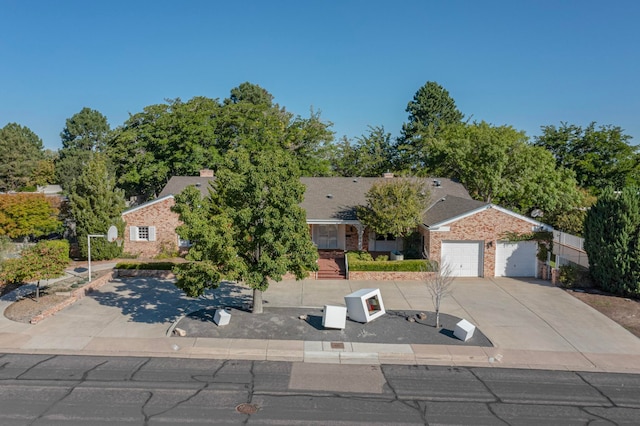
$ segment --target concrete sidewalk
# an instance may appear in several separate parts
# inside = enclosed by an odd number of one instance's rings
[[[197,299],[185,297],[170,280],[129,278],[114,280],[84,299],[36,325],[20,324],[0,316],[0,352],[35,353],[247,359],[334,363],[379,364],[383,363],[505,367],[640,373],[640,340],[601,314],[561,290],[538,280],[492,279],[457,279],[451,297],[444,301],[443,312],[471,321],[494,343],[493,348],[464,345],[393,344],[346,342],[288,340],[181,337],[168,337],[174,323],[185,314],[214,305],[222,306],[250,301],[251,291],[238,285],[228,285]],[[425,284],[412,281],[322,281],[306,280],[273,283],[264,295],[266,307],[320,307],[326,304],[344,305],[343,296],[361,288],[380,288],[386,308],[390,310],[433,310]],[[0,313],[11,303],[11,294],[0,300]]]

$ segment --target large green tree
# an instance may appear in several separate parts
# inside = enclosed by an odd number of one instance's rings
[[[33,174],[37,167],[39,161],[44,159],[43,146],[42,140],[32,131],[28,128],[15,123],[9,123],[0,129],[0,192],[17,191],[26,186],[33,184]]]
[[[117,169],[118,184],[125,189],[128,195],[140,195],[144,199],[150,199],[157,195],[172,175],[196,175],[200,169],[209,168],[215,172],[228,152],[241,148],[252,150],[261,149],[266,146],[278,146],[291,152],[303,175],[329,175],[331,171],[327,150],[334,134],[330,131],[331,124],[322,121],[319,114],[312,111],[309,119],[294,115],[272,102],[273,97],[259,86],[244,82],[240,87],[233,89],[230,97],[222,102],[198,96],[185,103],[178,99],[170,101],[166,104],[148,106],[140,113],[131,116],[124,125],[117,129],[108,149],[109,155]]]
[[[631,145],[631,137],[625,134],[620,127],[608,125],[598,126],[593,122],[584,128],[580,126],[563,123],[558,127],[551,125],[542,127],[543,134],[535,138],[534,145],[542,147],[548,150],[553,154],[558,166],[574,170],[579,185],[597,195],[608,185],[618,189],[631,185],[636,186],[640,184],[640,156],[637,146]]]
[[[638,187],[628,187],[619,192],[614,191],[610,188],[605,189],[594,206],[590,208],[585,219],[584,238],[584,248],[588,255],[591,275],[598,286],[606,291],[626,296],[640,296],[640,197]]]
[[[81,255],[87,257],[88,234],[101,234],[106,235],[110,225],[116,225],[120,236],[124,230],[124,223],[120,215],[125,207],[124,195],[123,191],[117,188],[114,174],[108,169],[106,157],[102,154],[95,154],[82,173],[73,183],[69,198],[69,210],[75,224],[75,231]],[[122,248],[114,242],[110,243],[104,238],[97,238],[91,242],[91,258],[97,260],[115,258],[122,254]]]
[[[402,133],[397,142],[398,157],[399,163],[397,168],[410,170],[414,173],[419,173],[424,169],[425,157],[425,143],[431,136],[438,136],[443,127],[453,124],[461,123],[464,116],[458,109],[453,98],[450,96],[449,92],[436,82],[428,81],[415,94],[413,98],[407,105],[406,112],[409,113],[407,122],[403,124]]]
[[[530,146],[525,134],[508,126],[493,126],[484,122],[479,123],[450,125],[443,128],[439,136],[430,138],[428,148],[430,157],[429,168],[435,174],[459,180],[475,199],[498,204],[523,214],[527,214],[534,209],[541,209],[546,215],[580,206],[581,199],[572,172],[562,168],[557,168],[552,155],[543,148]]]
[[[184,224],[177,230],[180,236],[194,242],[186,259],[194,262],[179,268],[177,285],[191,296],[200,295],[207,288],[215,288],[222,277],[241,280],[253,289],[253,313],[262,313],[262,292],[268,288],[269,280],[280,281],[284,275],[290,271],[299,280],[316,267],[317,253],[312,243],[305,220],[305,213],[299,205],[303,201],[304,187],[299,181],[300,174],[296,160],[289,151],[271,146],[261,150],[238,149],[228,153],[223,166],[219,170],[208,200],[200,202],[193,188],[177,198],[175,208]]]
[[[62,148],[59,152],[59,157],[56,162],[56,178],[67,193],[71,188],[72,181],[79,177],[95,152],[104,152],[111,130],[106,117],[98,111],[85,107],[81,111],[66,120],[66,124],[60,135],[62,143]]]
[[[116,130],[113,138],[109,142],[107,152],[115,167],[119,187],[125,189],[127,196],[138,195],[144,200],[155,198],[171,176],[196,176],[199,170],[206,168],[215,170],[221,158],[216,139],[215,122],[221,108],[217,100],[200,97],[196,97],[185,103],[179,99],[168,100],[166,104],[158,104],[145,107],[142,112],[134,114],[120,127]]]

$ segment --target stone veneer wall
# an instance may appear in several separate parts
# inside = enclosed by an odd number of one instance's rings
[[[451,231],[427,231],[427,237],[425,241],[425,247],[428,251],[430,259],[440,262],[441,247],[442,241],[484,241],[483,251],[484,255],[483,277],[495,277],[495,269],[496,244],[507,232],[514,232],[520,234],[530,234],[533,230],[533,224],[493,208],[490,208],[463,218],[449,225]]]
[[[392,281],[396,280],[401,281],[423,281],[435,275],[433,272],[403,272],[361,271],[349,271],[349,280],[369,280]]]
[[[175,203],[174,198],[168,198],[161,201],[147,205],[139,209],[123,215],[126,225],[124,236],[124,251],[145,258],[154,258],[164,250],[169,251],[175,251],[178,247],[178,236],[175,230],[181,223],[178,214],[170,210]],[[156,230],[156,241],[130,241],[130,226],[155,226]]]

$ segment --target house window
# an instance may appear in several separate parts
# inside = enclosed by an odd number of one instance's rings
[[[156,228],[153,226],[130,226],[130,241],[156,241]]]
[[[390,234],[385,234],[387,235],[381,234],[376,234],[376,241],[395,241],[396,239],[396,237],[394,235]]]
[[[141,226],[143,227],[138,227],[138,234],[137,239],[140,240],[149,240],[149,227],[145,226]]]

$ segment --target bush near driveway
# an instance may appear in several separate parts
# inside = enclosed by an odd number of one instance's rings
[[[432,263],[425,259],[418,260],[384,261],[373,260],[369,252],[347,252],[348,262],[350,271],[376,272],[433,272]]]

